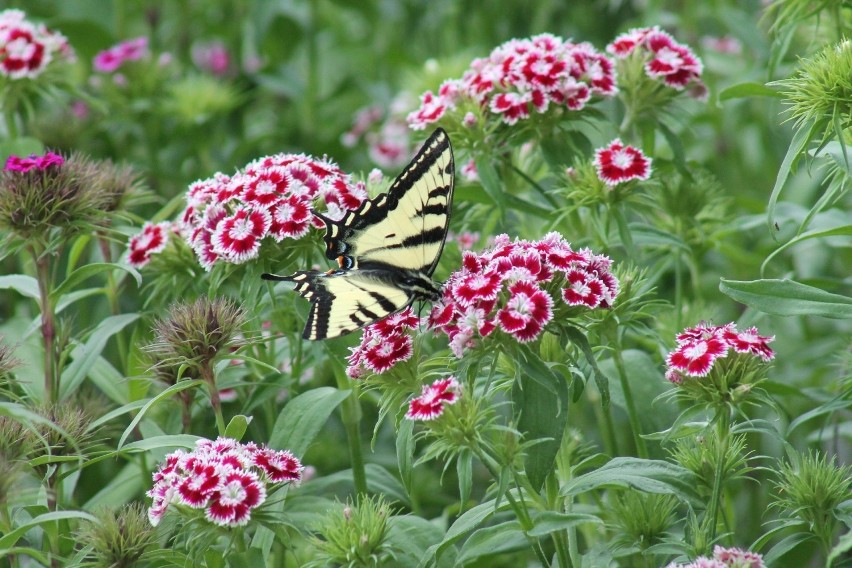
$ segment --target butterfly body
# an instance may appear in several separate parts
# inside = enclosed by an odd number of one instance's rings
[[[339,268],[327,271],[300,271],[290,276],[262,275],[263,279],[293,281],[298,293],[313,303],[303,335],[307,339],[324,339],[344,335],[405,308],[416,300],[437,300],[441,294],[441,287],[431,278],[440,257],[447,234],[454,183],[454,164],[449,138],[443,130],[438,129],[430,136],[417,155],[393,183],[387,192],[365,201],[358,209],[347,212],[339,221],[314,213],[326,223],[326,257],[338,262]]]

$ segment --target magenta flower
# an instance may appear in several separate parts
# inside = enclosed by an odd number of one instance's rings
[[[49,30],[43,25],[36,25],[26,20],[26,15],[23,11],[11,9],[0,12],[0,75],[13,79],[34,78],[41,74],[53,60],[62,57],[68,60],[73,59],[73,51],[63,35]]]
[[[231,56],[226,46],[220,41],[214,41],[209,43],[201,44],[194,46],[191,53],[193,62],[201,69],[219,77],[227,75],[229,71],[231,63]]]
[[[430,385],[424,385],[420,396],[415,398],[409,402],[409,408],[406,414],[406,419],[428,421],[438,418],[443,412],[446,405],[455,404],[461,396],[460,386],[454,376],[436,381]]]
[[[767,362],[774,358],[774,352],[767,346],[775,337],[759,336],[756,328],[752,327],[743,332],[738,332],[734,323],[730,323],[723,326],[715,326],[704,321],[694,327],[686,329],[676,336],[677,346],[666,358],[667,365],[666,378],[671,382],[681,384],[686,376],[699,377],[706,376],[711,370],[715,361],[720,358],[727,357],[731,348],[737,353],[756,356]]]
[[[441,300],[434,304],[429,316],[429,326],[448,335],[452,352],[460,358],[465,350],[476,345],[477,338],[484,338],[498,329],[520,342],[528,342],[538,338],[548,323],[553,319],[558,299],[564,307],[601,308],[611,307],[618,293],[618,281],[611,272],[611,261],[607,257],[593,254],[589,249],[574,251],[559,233],[551,233],[538,241],[510,241],[507,235],[497,236],[493,248],[481,253],[463,252],[461,268],[448,278]]]
[[[205,518],[218,525],[232,527],[246,524],[250,518],[251,511],[264,503],[267,493],[267,486],[301,481],[303,468],[299,460],[287,451],[275,450],[252,443],[242,444],[229,438],[219,438],[214,441],[200,439],[192,452],[177,451],[167,456],[165,461],[153,475],[154,486],[146,494],[153,499],[148,512],[150,522],[156,527],[172,503],[196,509],[204,509]]]
[[[143,226],[142,232],[130,238],[128,245],[129,253],[128,260],[131,265],[137,268],[141,268],[149,263],[153,254],[161,252],[167,245],[171,228],[171,223],[167,222],[153,224],[147,221]]]
[[[420,320],[410,307],[402,311],[391,315],[364,328],[360,345],[351,349],[346,372],[349,377],[355,379],[361,378],[368,371],[377,374],[382,374],[398,363],[409,359],[413,353],[413,339],[409,331],[419,328]]]
[[[607,184],[613,186],[633,179],[644,180],[648,179],[651,173],[651,159],[647,157],[639,150],[631,146],[625,146],[617,137],[608,147],[596,149],[594,164],[599,178]]]
[[[650,28],[637,28],[620,35],[607,46],[606,50],[620,60],[635,54],[645,60],[644,69],[647,76],[653,79],[660,79],[667,86],[679,91],[683,90],[687,87],[704,87],[701,78],[704,65],[688,46],[678,43],[672,36],[656,27]],[[704,89],[697,89],[697,93]]]
[[[504,123],[511,125],[528,118],[534,113],[545,113],[548,109],[562,107],[572,110],[581,110],[594,94],[608,98],[617,92],[613,61],[586,42],[577,44],[550,34],[542,34],[526,39],[513,39],[495,48],[488,57],[475,59],[461,78],[445,81],[436,94],[428,91],[422,95],[420,107],[408,115],[408,122],[411,128],[418,130],[438,121],[449,111],[457,109],[462,101],[474,102]],[[470,127],[474,121],[465,114],[462,123]]]
[[[102,73],[112,73],[118,69],[126,62],[139,60],[149,55],[148,46],[148,38],[143,36],[122,42],[96,54],[93,60],[93,66],[94,70]]]

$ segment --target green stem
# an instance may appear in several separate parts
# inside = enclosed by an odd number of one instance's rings
[[[212,368],[208,363],[201,365],[200,372],[201,378],[206,382],[210,398],[212,408],[214,413],[219,436],[224,436],[226,428],[221,406],[221,401],[214,374]]]
[[[595,403],[593,406],[597,419],[603,442],[606,453],[611,456],[619,455],[617,439],[615,435],[615,427],[612,415],[612,404],[607,405],[604,409],[600,404]]]
[[[45,400],[47,404],[54,404],[58,397],[58,382],[56,376],[56,351],[54,343],[56,335],[54,308],[50,299],[50,269],[49,256],[43,250],[41,254],[33,247],[31,252],[35,260],[39,293],[39,300],[42,324],[41,328],[44,345],[44,384]]]
[[[559,566],[563,568],[570,568],[573,566],[568,549],[568,542],[571,538],[571,532],[575,541],[576,539],[575,528],[571,527],[566,531],[557,531],[552,534],[552,538]],[[554,511],[561,512],[561,507],[559,503],[559,484],[556,476],[553,472],[546,477],[545,486],[549,508]]]
[[[706,542],[713,542],[716,536],[718,521],[718,517],[723,496],[723,481],[724,471],[729,442],[730,420],[730,411],[726,406],[723,411],[719,412],[717,423],[718,449],[713,489],[708,512],[710,535]]]
[[[17,116],[11,105],[10,105],[4,109],[4,117],[8,139],[13,141],[19,137],[19,132],[17,126]]]
[[[622,354],[622,347],[620,344],[620,338],[617,329],[614,334],[614,360],[624,396],[627,408],[629,420],[637,453],[640,458],[647,459],[649,455],[646,443],[644,439],[641,435],[641,424],[639,420],[635,402],[632,396],[629,382]]]
[[[360,502],[361,496],[366,496],[368,491],[361,439],[361,431],[360,424],[362,415],[358,393],[357,383],[346,378],[343,373],[335,372],[338,388],[351,391],[350,395],[343,402],[341,406],[342,421],[346,430],[353,476],[353,482],[356,494],[356,501]]]
[[[683,300],[683,278],[680,252],[675,252],[674,262],[675,264],[675,299],[674,297],[675,305],[676,329],[680,330],[683,326],[682,324],[683,308],[682,304]]]

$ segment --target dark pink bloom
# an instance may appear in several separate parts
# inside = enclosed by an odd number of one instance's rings
[[[211,498],[210,503],[205,511],[205,517],[210,521],[218,525],[231,527],[244,525],[249,521],[251,509],[256,508],[266,500],[266,489],[256,473],[232,470],[223,474],[219,488]]]
[[[44,170],[51,166],[59,166],[63,165],[65,161],[63,157],[57,154],[48,151],[45,155],[39,156],[32,154],[28,157],[24,158],[14,155],[9,156],[4,167],[4,171],[14,171],[24,173],[34,169]]]
[[[524,281],[519,281],[508,288],[511,295],[505,306],[498,312],[497,316],[501,329],[512,335],[520,342],[528,342],[536,339],[552,316],[553,299],[535,284]]]
[[[656,27],[634,29],[619,36],[607,46],[606,50],[621,60],[634,53],[643,60],[646,76],[661,80],[665,85],[680,91],[689,86],[696,87],[704,85],[700,80],[704,65],[688,46],[678,43],[672,36]]]
[[[148,55],[148,41],[147,37],[141,37],[128,40],[111,47],[96,54],[93,60],[93,70],[103,73],[112,73],[121,67],[125,62],[139,60]]]
[[[151,256],[164,250],[168,242],[171,224],[167,222],[155,224],[147,222],[143,225],[142,231],[138,234],[130,238],[128,245],[128,262],[133,266],[137,268],[142,268],[150,262]]]
[[[631,146],[625,146],[620,139],[614,139],[608,147],[596,150],[594,163],[600,179],[609,185],[613,185],[635,179],[644,180],[649,178],[651,171],[651,159],[647,157],[639,150]]]
[[[285,450],[279,451],[268,448],[259,448],[252,453],[254,464],[261,469],[270,481],[275,482],[299,482],[301,478],[303,467],[300,461],[290,452]]]
[[[256,257],[260,247],[260,242],[270,228],[272,220],[269,211],[262,209],[250,209],[241,207],[236,210],[234,214],[223,219],[217,224],[212,236],[213,251],[232,262],[239,264]]]
[[[254,175],[235,176],[233,183],[239,185],[241,189],[240,196],[245,203],[262,207],[267,207],[276,202],[287,193],[292,179],[284,167],[270,167],[259,171]]]
[[[489,107],[491,111],[502,116],[504,122],[510,125],[515,124],[518,120],[527,118],[529,115],[529,105],[533,96],[529,93],[499,93],[491,99]]]
[[[760,336],[756,327],[752,327],[742,332],[736,333],[736,329],[725,329],[724,336],[733,349],[739,353],[746,353],[758,356],[765,361],[771,361],[774,357],[774,352],[767,344],[774,340],[774,336]]]
[[[438,380],[430,385],[424,385],[420,396],[410,401],[408,410],[405,417],[412,420],[433,420],[441,415],[446,405],[455,404],[461,396],[460,387],[454,376],[450,376],[444,379]]]
[[[470,306],[476,302],[483,301],[494,300],[501,288],[502,280],[502,275],[495,270],[493,271],[471,273],[463,276],[453,283],[453,291],[456,301],[463,306]]]
[[[216,76],[223,76],[227,75],[230,67],[231,58],[227,48],[221,41],[214,41],[206,44],[199,44],[193,47],[192,52],[192,59],[196,66]]]
[[[279,200],[270,208],[271,216],[271,225],[268,233],[278,242],[286,238],[299,238],[307,233],[311,225],[310,203],[307,199],[292,194]]]
[[[442,99],[436,96],[430,91],[426,91],[421,97],[421,105],[419,109],[409,114],[407,120],[412,129],[417,130],[423,130],[427,125],[435,122],[441,118],[448,108],[448,104]]]
[[[604,291],[604,285],[600,280],[584,270],[575,269],[566,273],[566,279],[569,286],[563,289],[563,299],[569,305],[574,306],[583,305],[589,308],[594,308],[600,305],[603,299]]]
[[[675,351],[668,354],[667,363],[670,368],[692,376],[704,376],[708,374],[716,358],[727,356],[728,344],[722,339],[710,338],[686,341],[678,346]]]
[[[420,323],[420,318],[415,315],[412,309],[409,307],[399,312],[391,315],[365,327],[363,331],[360,345],[355,348],[351,348],[352,352],[348,358],[347,375],[354,379],[362,378],[366,371],[378,374],[382,374],[398,363],[408,360],[413,355],[413,339],[409,331],[417,329]]]

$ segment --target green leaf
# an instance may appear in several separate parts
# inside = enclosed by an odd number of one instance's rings
[[[773,258],[788,248],[806,240],[834,236],[852,236],[852,224],[824,230],[812,230],[798,235],[782,245],[768,255],[761,265],[759,274],[763,275],[768,264]]]
[[[765,85],[765,84],[753,82],[745,82],[734,85],[723,90],[719,94],[719,100],[723,101],[741,98],[756,97],[762,97],[783,98],[783,94]]]
[[[142,408],[127,427],[120,438],[116,448],[117,450],[121,450],[126,440],[136,427],[151,407],[174,394],[190,388],[194,388],[205,384],[203,380],[183,380],[175,384],[170,386],[149,400]]]
[[[398,515],[391,517],[388,521],[388,532],[386,542],[397,549],[393,565],[405,568],[415,568],[426,553],[429,547],[441,541],[443,534],[442,529],[426,519],[412,515]],[[452,565],[446,562],[446,566]]]
[[[85,503],[84,508],[90,510],[98,506],[108,506],[114,508],[131,501],[148,488],[149,479],[141,476],[138,463],[129,463],[116,472],[113,468],[105,485]]]
[[[759,311],[774,315],[789,316],[810,315],[836,319],[852,319],[852,299],[841,295],[831,293],[787,279],[770,279],[751,281],[734,281],[721,279],[720,291],[735,300]]]
[[[44,147],[41,141],[32,137],[21,136],[13,139],[5,139],[0,142],[0,163],[5,164],[9,156],[14,155],[21,157],[25,157],[31,154],[36,154],[40,155],[44,153]]]
[[[126,404],[107,413],[90,423],[86,431],[90,432],[94,431],[102,425],[119,416],[132,411],[137,410],[146,404],[147,400],[138,400]]]
[[[596,516],[588,514],[574,513],[561,513],[554,511],[543,511],[534,515],[532,519],[534,526],[531,530],[527,531],[528,535],[534,537],[541,537],[556,532],[568,529],[579,524],[588,523],[602,524],[603,520]]]
[[[764,555],[764,563],[768,566],[776,566],[778,562],[782,557],[801,543],[813,538],[812,534],[805,532],[797,532],[797,533],[789,535],[778,542],[769,550]]]
[[[0,276],[0,289],[12,289],[24,296],[38,300],[40,295],[38,285],[38,281],[34,278],[30,276],[19,274],[11,274],[13,275]]]
[[[610,401],[608,378],[601,371],[598,366],[595,356],[587,337],[579,330],[573,327],[563,327],[561,330],[565,337],[580,349],[592,369],[594,376],[596,385],[601,395],[601,404],[603,408],[608,408]]]
[[[78,285],[87,279],[98,274],[108,271],[117,270],[122,270],[128,273],[134,277],[138,286],[142,286],[142,278],[138,271],[130,266],[113,263],[91,263],[83,266],[75,270],[61,283],[50,293],[51,302],[55,303],[65,294],[71,291]]]
[[[701,501],[696,494],[697,480],[692,472],[682,467],[664,461],[625,457],[613,459],[602,467],[568,481],[559,492],[564,496],[572,496],[603,487],[613,486],[634,488],[649,493],[676,495],[682,501],[699,505]]]
[[[82,519],[97,523],[97,519],[92,515],[83,511],[59,511],[40,514],[24,524],[17,527],[0,538],[0,550],[7,549],[11,547],[27,532],[31,529],[40,525],[53,522],[71,519]]]
[[[14,547],[8,548],[0,549],[0,558],[2,558],[13,555],[27,556],[31,557],[45,566],[49,564],[50,561],[44,553],[36,549],[28,547]]]
[[[397,461],[401,480],[406,491],[410,496],[412,489],[413,458],[415,450],[414,429],[414,421],[410,420],[402,420],[398,428],[396,444]]]
[[[152,451],[150,450],[165,448],[194,448],[197,441],[202,437],[186,434],[178,434],[174,435],[168,435],[154,436],[125,445],[121,449],[122,451],[133,452]]]
[[[528,446],[524,456],[524,466],[527,478],[534,489],[539,489],[543,486],[546,476],[551,473],[556,456],[560,446],[567,421],[570,400],[567,382],[559,375],[554,372],[535,354],[525,347],[521,350],[520,375],[513,385],[512,396],[518,427],[526,442],[537,442]]]
[[[462,507],[465,507],[470,497],[473,483],[472,452],[466,448],[459,452],[456,463],[459,488],[460,502]]]
[[[846,400],[841,397],[849,395],[842,395],[800,415],[790,423],[786,433],[788,438],[792,431],[802,424],[812,419],[825,414],[837,412],[852,407],[852,400]]]
[[[456,542],[462,539],[465,535],[474,530],[482,524],[490,519],[497,513],[508,509],[510,506],[505,500],[502,505],[495,507],[495,500],[490,500],[485,502],[470,509],[457,518],[447,531],[442,541],[436,545],[431,546],[419,565],[420,568],[424,567],[432,557],[438,556],[449,547]]]
[[[314,439],[331,414],[343,400],[353,393],[349,390],[341,390],[331,387],[320,387],[301,394],[289,401],[279,414],[269,440],[270,447],[289,450],[298,456],[303,456]]]
[[[530,544],[518,521],[512,520],[476,531],[463,545],[458,560],[458,564],[463,565],[481,557],[528,548]]]
[[[484,190],[501,211],[504,209],[505,201],[500,179],[496,169],[488,156],[484,155],[475,156],[475,163],[480,182]]]
[[[848,531],[840,537],[837,543],[830,552],[826,560],[826,567],[829,568],[834,565],[834,561],[839,559],[842,557],[850,558],[852,555],[846,555],[852,548],[852,531]]]
[[[777,201],[781,191],[789,176],[790,172],[808,143],[810,138],[810,131],[804,127],[796,131],[781,165],[778,172],[776,180],[767,205],[767,224],[771,233],[775,220],[775,212]]]
[[[93,331],[85,344],[75,346],[71,354],[73,360],[62,372],[61,379],[60,398],[64,398],[77,389],[94,365],[110,338],[125,327],[139,318],[139,314],[121,314],[105,318]]]
[[[248,426],[251,421],[251,417],[239,414],[234,416],[233,416],[225,430],[225,437],[234,439],[238,441],[241,440],[246,431]]]

